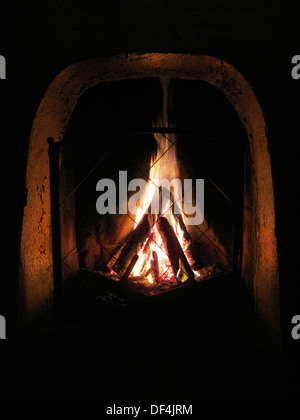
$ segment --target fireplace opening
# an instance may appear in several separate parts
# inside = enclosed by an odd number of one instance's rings
[[[100,83],[82,95],[72,115],[62,142],[50,144],[50,158],[53,248],[56,299],[62,307],[64,297],[74,294],[72,282],[65,282],[62,291],[62,278],[72,278],[86,285],[98,301],[116,305],[145,302],[160,296],[176,292],[177,300],[183,287],[188,288],[194,293],[194,288],[212,280],[240,287],[240,261],[242,236],[244,149],[246,135],[238,117],[226,98],[212,86],[199,80],[141,78]],[[79,270],[74,274],[72,260],[78,258]],[[137,179],[146,187],[134,189]],[[115,186],[111,189],[113,196],[108,199],[110,182]],[[137,191],[141,191],[138,201],[133,200]],[[188,214],[188,209],[192,209],[193,214]]]
[[[106,277],[99,281],[99,274],[83,266],[93,265],[98,252],[85,252],[92,248],[86,246],[87,237],[80,225],[96,227],[96,220],[85,223],[79,219],[80,201],[77,196],[84,183],[76,188],[81,181],[79,170],[84,167],[83,162],[79,166],[74,165],[75,141],[71,140],[72,131],[82,142],[78,157],[89,153],[87,170],[98,162],[98,157],[87,140],[101,135],[101,142],[95,142],[103,155],[104,144],[112,144],[111,135],[128,134],[128,129],[153,139],[137,144],[150,152],[156,147],[153,131],[162,96],[158,77],[171,78],[173,87],[173,121],[178,139],[177,151],[181,168],[195,176],[205,179],[205,165],[215,173],[211,180],[232,201],[231,228],[222,234],[225,229],[218,218],[212,219],[217,206],[209,206],[209,197],[205,198],[204,220],[213,221],[215,235],[230,255],[229,239],[231,231],[232,272],[190,283],[180,283],[171,290],[150,297],[139,292],[136,302],[149,301],[177,298],[173,315],[197,308],[194,319],[201,319],[199,313],[203,308],[210,309],[211,316],[225,316],[217,297],[223,297],[231,288],[234,303],[240,302],[240,332],[276,351],[280,348],[280,321],[278,259],[275,225],[274,193],[266,123],[260,104],[253,88],[240,71],[222,59],[201,55],[148,53],[95,58],[70,65],[57,75],[46,91],[33,122],[31,133],[26,179],[27,201],[24,211],[20,251],[19,290],[18,303],[20,323],[30,327],[35,320],[52,311],[53,304],[65,308],[66,297],[74,293],[81,298],[87,289],[75,291],[83,282],[78,274],[96,274],[89,279],[91,302],[119,293],[126,292],[118,281],[117,293],[110,293],[112,280],[104,287]],[[236,155],[233,167],[226,158],[227,165],[223,171],[221,163],[214,165],[216,158],[211,165],[208,156],[222,155],[222,145],[225,154]],[[86,121],[80,129],[80,109],[101,91],[94,104],[86,107]],[[130,94],[124,95],[123,106],[116,107],[123,83]],[[90,188],[95,198],[90,198],[93,208],[100,193],[94,185]],[[124,148],[124,163],[136,150]],[[131,106],[129,98],[139,98],[137,107]],[[99,129],[93,132],[91,123],[94,117]],[[206,179],[206,193],[213,184]],[[204,138],[227,141],[204,142]],[[232,196],[225,185],[230,185],[233,190]],[[204,294],[211,289],[211,300]],[[103,113],[93,114],[97,107]],[[226,210],[223,204],[221,215],[225,215]],[[46,138],[54,138],[47,146]],[[185,86],[180,95],[179,85]],[[190,134],[198,134],[198,141]],[[185,307],[178,308],[185,301]],[[207,149],[213,153],[203,153]],[[134,162],[140,167],[142,162]],[[192,146],[186,147],[189,140]],[[113,111],[108,119],[109,110]],[[146,162],[152,157],[147,155]]]

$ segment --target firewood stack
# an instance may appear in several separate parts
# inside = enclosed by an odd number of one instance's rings
[[[162,240],[163,248],[169,260],[174,280],[176,279],[179,283],[189,282],[194,280],[194,273],[189,262],[194,260],[190,247],[184,252],[173,228],[166,217],[159,215],[155,222],[154,217],[148,210],[139,223],[129,236],[123,245],[111,259],[108,264],[108,268],[110,269],[112,274],[117,274],[121,281],[127,281],[132,276],[131,274],[139,258],[138,254],[143,247],[143,253],[147,255],[147,259],[151,259],[150,268],[146,271],[142,268],[140,274],[146,278],[150,275],[154,283],[159,283],[161,279],[158,254],[155,251],[150,249],[150,244],[153,239],[152,235],[154,224]],[[177,215],[172,211],[174,216],[177,220],[184,234],[184,238],[189,244],[191,243],[189,235],[181,215]]]

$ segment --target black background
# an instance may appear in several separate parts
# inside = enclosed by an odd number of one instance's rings
[[[26,199],[25,176],[30,129],[39,104],[46,89],[58,73],[70,64],[87,58],[133,52],[169,52],[206,54],[222,58],[237,68],[250,82],[258,98],[264,113],[269,133],[271,161],[275,192],[276,232],[278,241],[284,354],[295,381],[300,364],[298,347],[299,343],[291,339],[291,317],[300,314],[299,238],[299,146],[300,80],[292,80],[291,73],[293,56],[300,53],[300,27],[298,19],[300,8],[295,2],[276,0],[251,1],[223,0],[123,1],[32,1],[21,4],[10,2],[6,4],[6,10],[1,8],[0,54],[5,55],[7,62],[7,80],[1,80],[1,115],[4,119],[1,131],[1,157],[2,233],[3,258],[1,281],[1,314],[6,315],[8,327],[8,340],[15,335],[16,298],[19,250],[23,207]]]

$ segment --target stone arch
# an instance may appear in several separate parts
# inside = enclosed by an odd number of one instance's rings
[[[244,207],[243,251],[242,277],[244,285],[250,289],[256,316],[263,328],[264,332],[272,342],[279,340],[280,332],[279,288],[273,184],[266,126],[262,110],[250,85],[239,71],[223,60],[209,56],[181,54],[148,53],[150,54],[132,54],[86,60],[70,65],[57,76],[48,88],[40,104],[32,126],[28,159],[26,183],[28,192],[27,204],[24,210],[21,245],[20,289],[23,293],[19,300],[23,302],[22,312],[28,315],[30,319],[35,318],[43,308],[48,308],[52,301],[53,283],[51,240],[50,197],[48,151],[47,137],[52,137],[57,141],[62,140],[72,113],[80,97],[85,90],[102,82],[132,78],[159,77],[173,77],[205,81],[220,90],[230,102],[237,113],[245,129],[248,139]]]

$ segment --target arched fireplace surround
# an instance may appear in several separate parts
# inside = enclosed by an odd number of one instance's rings
[[[241,305],[243,323],[242,328],[250,328],[278,348],[280,341],[280,317],[279,286],[273,184],[266,126],[263,114],[254,92],[248,82],[239,71],[225,61],[210,56],[179,54],[148,53],[150,54],[132,54],[86,60],[69,66],[58,75],[48,88],[42,100],[34,120],[31,133],[26,180],[28,195],[24,212],[21,243],[19,310],[20,318],[27,323],[32,321],[52,308],[53,294],[53,277],[51,233],[50,187],[49,160],[47,138],[52,137],[57,141],[62,140],[72,113],[80,97],[84,91],[102,82],[132,78],[161,77],[179,78],[204,81],[219,89],[232,105],[243,124],[247,137],[244,195],[242,277],[243,292]],[[68,224],[61,223],[64,240],[63,246],[71,250],[75,243],[74,228]],[[67,264],[76,271],[77,259],[73,252]],[[63,277],[69,277],[67,271]]]

